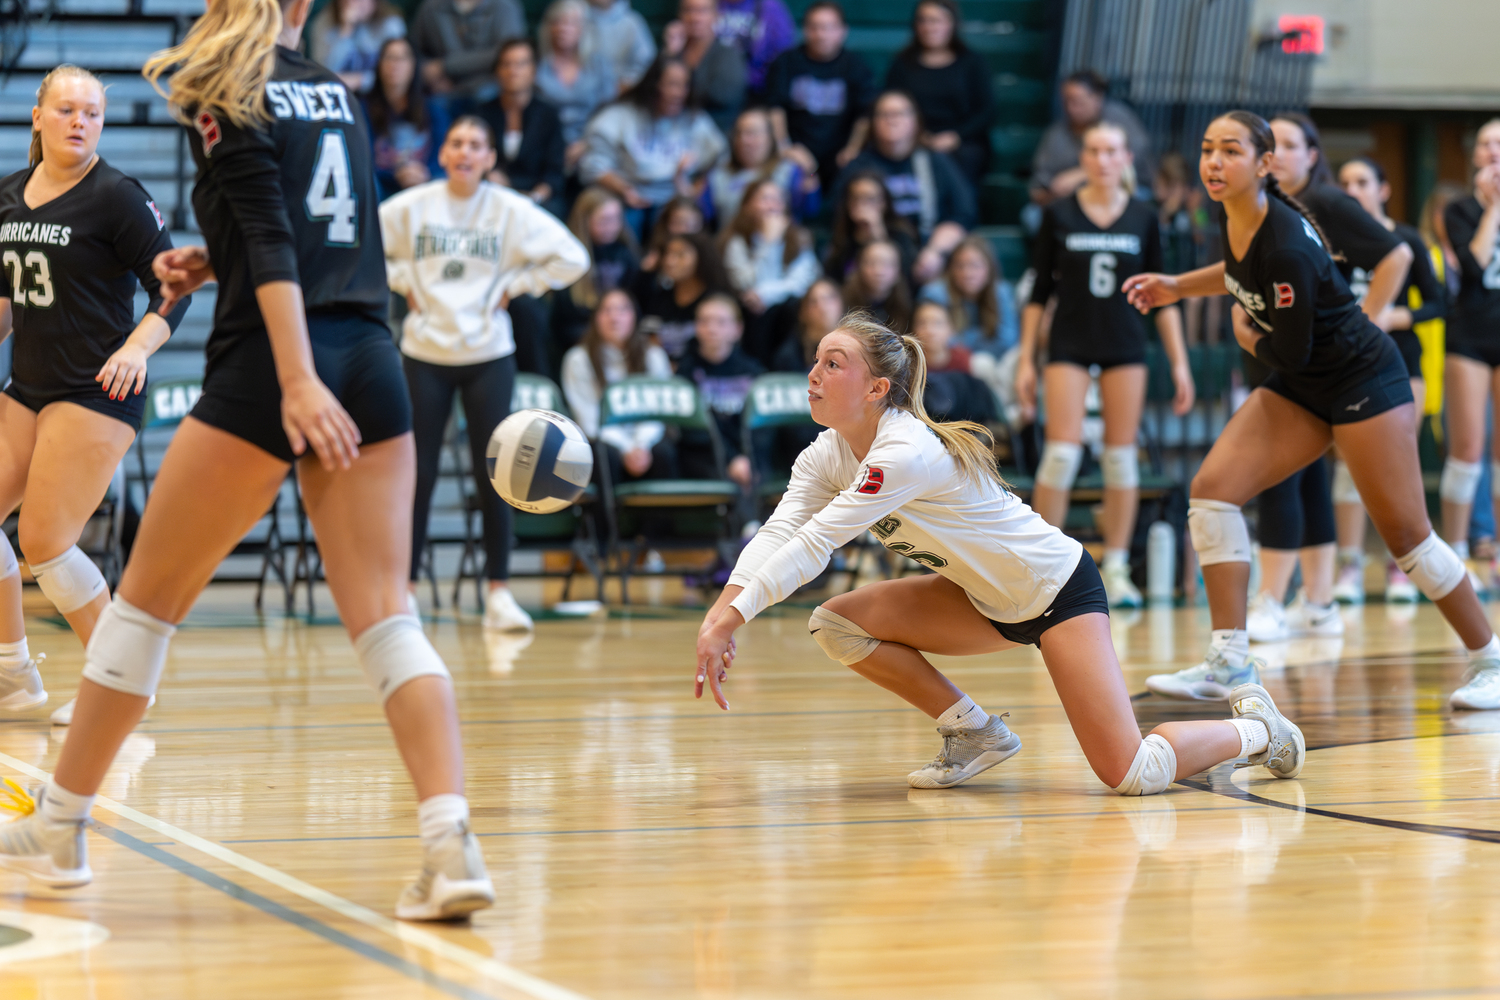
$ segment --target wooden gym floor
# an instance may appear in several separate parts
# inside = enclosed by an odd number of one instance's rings
[[[745,630],[727,716],[690,696],[692,647],[699,616],[667,582],[652,582],[660,603],[597,619],[542,620],[530,645],[488,643],[473,614],[440,613],[428,629],[457,676],[475,818],[501,902],[466,926],[397,925],[388,914],[419,860],[411,790],[341,630],[332,622],[252,616],[244,588],[213,588],[178,635],[158,706],[128,743],[104,789],[90,843],[96,882],[82,890],[46,894],[0,873],[0,996],[10,1000],[161,998],[737,998],[1118,997],[1500,997],[1500,713],[1452,714],[1444,696],[1460,682],[1463,662],[1432,607],[1348,609],[1346,639],[1269,646],[1268,685],[1314,747],[1299,782],[1223,767],[1150,799],[1120,800],[1090,775],[1034,651],[941,663],[987,709],[1008,712],[1027,749],[960,790],[909,791],[903,777],[938,749],[932,722],[825,658],[806,635],[806,607],[775,611]],[[1195,663],[1208,627],[1203,610],[1156,610],[1115,618],[1115,633],[1132,691],[1148,673]],[[0,774],[26,782],[51,770],[63,735],[39,716],[0,723]],[[74,691],[82,651],[28,589],[32,649],[50,654],[44,672],[56,706]],[[1213,715],[1215,710],[1138,698],[1140,723]]]

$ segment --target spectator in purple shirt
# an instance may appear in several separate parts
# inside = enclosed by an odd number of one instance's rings
[[[716,31],[721,41],[739,48],[745,55],[749,93],[752,98],[760,99],[769,65],[779,54],[796,44],[796,26],[783,0],[721,0]]]

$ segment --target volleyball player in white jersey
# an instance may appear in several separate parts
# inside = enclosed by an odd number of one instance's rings
[[[1021,741],[931,665],[922,653],[977,656],[1031,643],[1038,646],[1081,746],[1097,776],[1122,796],[1164,791],[1173,781],[1243,755],[1283,778],[1296,777],[1304,761],[1304,738],[1259,685],[1247,684],[1231,693],[1232,720],[1167,722],[1142,739],[1113,648],[1100,572],[1081,547],[1007,491],[976,423],[936,424],[922,409],[927,370],[919,343],[855,314],[822,339],[808,382],[812,416],[828,429],[798,457],[783,501],[741,555],[729,584],[704,619],[697,645],[696,696],[708,685],[718,705],[728,710],[722,687],[734,659],[734,630],[821,573],[832,552],[869,529],[889,548],[931,568],[935,573],[875,583],[833,598],[813,613],[808,628],[827,654],[937,719],[944,746],[935,759],[907,777],[914,788],[951,788],[1017,753]]]

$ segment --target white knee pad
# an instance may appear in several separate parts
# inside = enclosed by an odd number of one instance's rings
[[[1145,737],[1125,778],[1113,791],[1122,796],[1136,796],[1156,794],[1168,788],[1174,780],[1177,763],[1175,752],[1171,744],[1159,735],[1152,734]]]
[[[1044,446],[1035,481],[1038,484],[1059,490],[1070,490],[1076,478],[1082,456],[1082,447],[1079,443],[1047,441]]]
[[[13,548],[4,534],[0,532],[0,580],[6,579],[19,573],[19,564]]]
[[[1443,500],[1460,504],[1472,504],[1476,495],[1482,471],[1482,464],[1477,462],[1471,463],[1450,457],[1445,460],[1440,479],[1440,495]]]
[[[1334,471],[1332,479],[1332,497],[1335,504],[1358,504],[1362,502],[1360,495],[1346,463],[1339,461],[1334,464]]]
[[[1465,564],[1447,543],[1434,532],[1416,547],[1407,553],[1396,557],[1396,561],[1401,570],[1415,583],[1421,592],[1431,600],[1435,601],[1447,596],[1462,582],[1466,574]]]
[[[1194,498],[1189,500],[1188,523],[1192,543],[1200,564],[1205,566],[1228,562],[1250,562],[1251,551],[1248,531],[1240,507],[1225,502]]]
[[[83,676],[102,686],[129,694],[149,697],[155,694],[166,661],[169,643],[177,627],[150,615],[116,595],[100,616],[88,644]]]
[[[451,677],[444,663],[423,632],[419,619],[410,615],[394,615],[370,626],[353,641],[357,658],[367,678],[378,694],[383,705],[403,684],[422,676]]]
[[[1132,444],[1126,445],[1105,446],[1101,461],[1104,488],[1132,489],[1139,486],[1138,446]]]
[[[40,589],[61,613],[68,614],[88,604],[107,589],[106,582],[94,562],[75,545],[53,559],[31,565],[33,575]]]
[[[829,657],[846,666],[860,662],[872,654],[881,642],[874,638],[853,622],[820,606],[814,610],[809,620],[808,626],[813,636]]]

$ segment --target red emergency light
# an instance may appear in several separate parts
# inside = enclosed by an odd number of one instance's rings
[[[1321,55],[1324,50],[1324,37],[1325,21],[1320,15],[1282,15],[1278,22],[1278,28],[1283,35],[1282,44],[1283,51],[1290,54],[1302,54]]]

